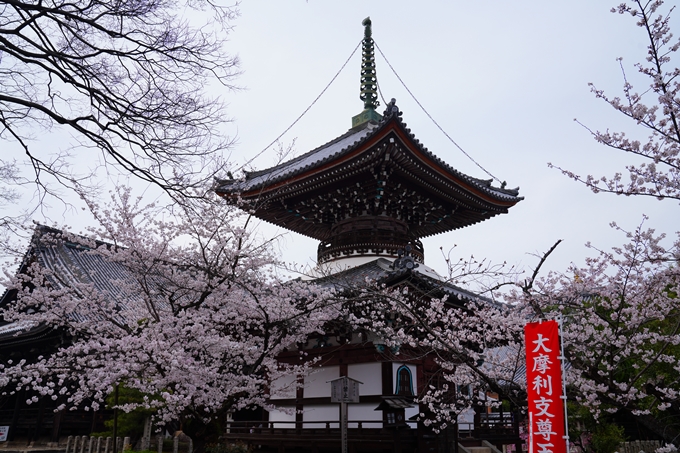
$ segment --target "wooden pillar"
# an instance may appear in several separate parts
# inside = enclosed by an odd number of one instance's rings
[[[400,430],[398,426],[393,427],[393,437],[394,441],[393,452],[396,453],[401,453],[402,451],[399,433]]]
[[[453,453],[459,453],[459,447],[458,449],[459,439],[459,426],[457,422],[454,425],[453,432],[454,436],[453,443]]]
[[[58,443],[60,434],[60,428],[61,420],[63,415],[63,411],[59,411],[54,414],[51,436],[50,435],[50,442]]]
[[[24,389],[22,389],[17,392],[16,397],[12,418],[9,429],[7,440],[11,441],[15,440],[18,423],[22,406],[24,405],[25,393]]]
[[[519,435],[520,415],[520,410],[515,410],[513,414],[513,426],[514,434],[518,440],[515,445],[516,453],[522,453],[523,449],[522,448],[522,441]]]
[[[114,408],[113,431],[113,453],[118,453],[118,435],[117,431],[118,425],[118,407],[119,387],[117,383],[114,388]]]
[[[46,398],[41,396],[39,403],[38,413],[35,426],[35,430],[33,434],[33,439],[38,440],[42,431],[43,426],[44,414],[45,410]]]
[[[392,369],[393,367],[391,362],[382,362],[381,366],[382,368],[382,396],[389,396],[394,394],[394,390],[392,376]]]
[[[296,409],[295,420],[296,434],[300,436],[303,426],[303,411],[304,407],[303,403],[304,395],[304,387],[303,389],[304,381],[304,377],[300,376],[298,379],[298,387],[296,390]]]
[[[90,430],[90,435],[94,432],[96,431],[96,423],[98,414],[96,410],[93,410],[92,413],[92,420]]]

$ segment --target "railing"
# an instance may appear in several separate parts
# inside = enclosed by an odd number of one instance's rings
[[[323,421],[233,421],[227,423],[226,432],[221,438],[225,443],[243,443],[251,447],[258,446],[264,450],[269,451],[273,449],[283,450],[287,452],[297,451],[302,447],[321,450],[338,447],[341,439],[341,432],[338,420]],[[402,447],[402,451],[413,451],[418,443],[417,431],[404,424],[397,426],[384,426],[382,420],[356,420],[349,423],[347,435],[350,451],[356,447],[351,446],[361,444],[363,450],[381,450],[387,445],[399,443]]]
[[[482,413],[478,415],[478,423],[480,427],[497,428],[505,427],[510,428],[514,426],[515,416],[511,413],[501,413],[494,412],[490,413]]]
[[[340,432],[340,422],[336,420],[327,421],[321,420],[309,420],[305,421],[231,421],[226,423],[226,435],[247,435],[272,434],[276,433],[285,434],[295,431],[299,431],[303,430],[311,434],[315,433],[324,434]],[[348,422],[348,429],[357,432],[381,430],[385,428],[393,428],[397,425],[387,425],[381,420],[352,420]],[[417,422],[409,421],[398,426],[401,428],[406,428],[417,429]]]
[[[653,453],[656,449],[661,447],[661,442],[657,440],[648,441],[644,441],[636,440],[638,441],[625,442],[619,445],[619,451],[622,453],[638,453],[642,452],[647,453]]]
[[[64,453],[121,453],[132,449],[129,437],[117,437],[115,442],[116,446],[114,451],[113,437],[68,436]],[[157,435],[155,445],[150,445],[154,442],[149,442],[147,449],[154,447],[154,451],[160,453],[172,451],[174,453],[192,453],[193,449],[193,442],[187,435],[186,440],[180,442],[179,437],[165,439],[163,435]]]

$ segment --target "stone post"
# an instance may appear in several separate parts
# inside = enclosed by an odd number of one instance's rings
[[[105,442],[104,453],[111,453],[110,449],[111,447],[111,437],[107,437]]]
[[[151,442],[151,417],[146,417],[144,423],[144,427],[143,434],[141,442],[141,450],[149,450]]]
[[[179,447],[179,437],[177,436],[176,435],[173,439],[173,453],[178,453]]]

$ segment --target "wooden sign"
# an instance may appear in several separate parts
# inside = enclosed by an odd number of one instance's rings
[[[9,426],[0,426],[0,441],[7,441]]]
[[[345,376],[331,381],[331,403],[359,403],[359,385],[361,382]]]

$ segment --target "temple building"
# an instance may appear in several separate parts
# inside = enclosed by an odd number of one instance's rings
[[[379,114],[376,72],[370,19],[365,19],[360,94],[364,109],[352,119],[350,128],[340,136],[319,147],[270,169],[246,173],[244,178],[219,180],[214,190],[230,204],[236,205],[261,219],[319,241],[314,272],[306,277],[310,283],[342,292],[355,290],[370,281],[391,288],[406,288],[425,305],[431,299],[445,297],[450,307],[462,307],[479,296],[448,282],[425,264],[425,251],[420,239],[475,224],[505,213],[522,199],[518,191],[461,173],[428,150],[408,128],[394,98]],[[503,412],[502,405],[493,415],[481,410],[458,415],[457,422],[438,432],[424,424],[420,415],[427,411],[417,400],[428,385],[435,385],[439,367],[433,355],[398,354],[371,330],[353,331],[340,323],[323,335],[311,336],[305,344],[294,345],[277,360],[291,363],[300,359],[302,349],[308,359],[318,360],[317,372],[307,376],[289,376],[272,383],[269,409],[237,411],[224,423],[224,442],[244,442],[256,452],[339,452],[341,406],[331,397],[332,382],[345,377],[359,384],[355,401],[347,406],[349,452],[422,452],[495,453],[511,445],[515,452],[523,449],[519,433],[520,413]],[[64,436],[83,436],[102,429],[107,412],[55,411],[56,403],[43,397],[37,406],[26,406],[24,393],[0,395],[0,426],[8,426],[11,439],[49,439],[57,450]],[[112,281],[131,278],[120,265],[92,257],[81,244],[66,242],[41,244],[41,235],[60,232],[39,226],[20,273],[35,259],[67,281],[81,281],[108,295]],[[43,325],[18,325],[0,320],[0,359],[13,360],[50,352],[72,340],[62,331]],[[0,307],[14,303],[17,296],[10,291],[0,297]]]
[[[270,223],[318,240],[317,266],[309,282],[341,290],[360,286],[368,280],[379,282],[387,286],[409,286],[422,292],[424,304],[428,298],[446,295],[451,305],[462,305],[478,296],[446,282],[425,264],[422,238],[469,226],[506,212],[521,200],[518,189],[493,186],[491,180],[478,179],[462,173],[441,160],[419,142],[404,121],[394,98],[386,107],[382,115],[378,113],[377,84],[370,19],[365,19],[360,98],[364,104],[364,110],[352,118],[351,128],[340,136],[317,148],[272,168],[246,173],[244,178],[218,181],[216,191],[227,201]],[[346,376],[360,382],[360,403],[349,405],[350,451],[452,451],[460,444],[446,432],[436,434],[416,421],[422,409],[414,402],[438,367],[432,357],[406,359],[389,353],[374,335],[338,334],[311,339],[302,347],[322,364],[317,373],[306,377],[301,388],[278,393],[273,389],[272,402],[282,409],[267,413],[249,414],[250,419],[236,413],[226,439],[243,441],[269,451],[337,451],[339,407],[331,401],[331,381]],[[496,446],[511,445],[521,448],[517,426],[518,420],[507,414],[485,432],[478,414],[460,418],[456,431],[467,429],[478,447],[483,440],[492,440]],[[280,360],[293,360],[298,352],[293,352]],[[299,378],[291,375],[289,385]]]

